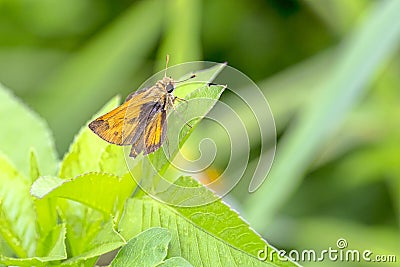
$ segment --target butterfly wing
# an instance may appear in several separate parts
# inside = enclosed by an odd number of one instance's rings
[[[91,130],[107,142],[118,145],[128,145],[136,143],[138,139],[140,139],[145,129],[146,121],[148,120],[149,108],[157,103],[162,98],[165,93],[156,87],[153,87],[142,89],[129,96],[129,98],[123,104],[111,111],[101,116],[93,121],[88,125]]]
[[[153,118],[150,123],[148,123],[146,128],[144,138],[145,144],[145,148],[144,155],[151,153],[157,150],[163,143],[165,139],[167,127],[166,120],[166,110],[164,109],[156,113],[156,114]]]
[[[150,107],[146,122],[143,123],[143,130],[140,137],[136,139],[136,142],[132,144],[132,147],[130,153],[130,157],[136,157],[139,153],[143,151],[143,154],[146,155],[153,152],[159,148],[165,140],[166,132],[166,111],[163,106],[162,101]]]

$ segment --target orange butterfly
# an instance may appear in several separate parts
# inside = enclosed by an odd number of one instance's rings
[[[93,121],[88,125],[91,130],[107,142],[118,145],[132,145],[130,156],[135,157],[142,152],[146,155],[155,151],[165,142],[167,125],[166,120],[167,112],[172,108],[177,97],[173,96],[173,92],[175,89],[175,81],[171,78],[165,75],[163,79],[158,81],[155,85],[149,88],[143,88],[129,95],[123,104],[106,114],[101,116]],[[193,74],[189,79],[196,77]],[[167,57],[167,65],[168,63],[168,55]]]

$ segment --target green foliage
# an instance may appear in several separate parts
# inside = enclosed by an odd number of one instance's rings
[[[231,209],[223,201],[218,200],[206,205],[195,207],[174,207],[155,200],[147,195],[143,197],[129,200],[119,226],[121,233],[126,239],[130,239],[142,231],[150,227],[161,227],[169,229],[172,235],[171,244],[168,253],[169,257],[181,256],[186,259],[194,266],[233,266],[237,265],[242,266],[295,266],[290,262],[280,261],[274,258],[274,262],[263,263],[257,259],[257,251],[269,245],[258,235]],[[163,192],[171,197],[180,197],[179,203],[189,202],[192,204],[205,199],[211,199],[212,192],[198,185],[191,177],[181,177],[176,183],[187,188],[176,193]],[[200,188],[198,195],[193,195],[189,189],[196,186]]]
[[[235,149],[244,155],[250,147],[250,157],[244,176],[225,199],[249,221],[251,226],[271,243],[283,249],[314,249],[318,252],[333,246],[337,238],[346,238],[351,249],[368,249],[377,254],[395,254],[399,260],[400,176],[400,94],[400,63],[398,50],[400,21],[398,17],[399,1],[337,0],[313,1],[291,0],[237,0],[233,1],[191,0],[114,1],[110,0],[44,0],[26,1],[2,0],[0,6],[0,82],[10,89],[0,87],[0,208],[0,259],[3,264],[15,266],[49,266],[53,265],[94,266],[100,254],[130,241],[117,231],[126,218],[124,200],[132,189],[136,194],[133,200],[164,211],[166,206],[144,197],[146,193],[136,189],[136,181],[145,176],[150,185],[165,178],[174,185],[168,190],[175,198],[162,193],[164,182],[153,188],[159,199],[168,199],[174,203],[191,203],[205,200],[196,184],[191,197],[187,198],[176,184],[189,181],[170,171],[162,153],[155,153],[146,158],[151,161],[136,166],[134,180],[127,170],[122,147],[107,145],[82,126],[107,100],[118,93],[124,96],[140,87],[142,81],[165,66],[165,54],[170,54],[170,65],[195,60],[225,61],[247,75],[258,84],[269,103],[275,120],[278,139],[275,162],[263,186],[253,194],[248,193],[250,174],[258,162],[256,153],[260,148],[261,138],[250,107],[231,98],[227,89],[220,99],[235,109],[249,133],[249,141],[235,145]],[[204,120],[192,131],[185,127],[174,145],[183,145],[184,153],[194,157],[206,151],[196,141],[205,134],[217,144],[217,158],[207,170],[205,180],[222,173],[228,160],[234,170],[241,170],[243,163],[229,157],[231,147],[221,129]],[[186,264],[176,248],[171,248],[177,231],[167,229],[171,235],[167,255],[161,266]],[[185,218],[183,209],[173,219],[183,220],[194,229],[202,222]],[[339,263],[326,260],[322,262],[303,262],[308,266],[335,266]],[[114,98],[102,112],[116,106],[120,101]],[[369,263],[370,266],[392,266],[396,263]],[[225,121],[231,122],[229,114],[217,114]],[[364,263],[347,262],[348,266],[364,266]],[[144,228],[133,231],[128,238],[138,235]],[[97,185],[106,196],[96,195]],[[208,91],[214,90],[219,98],[219,88],[211,87]],[[105,255],[98,261],[108,265]],[[186,115],[184,105],[176,107]],[[207,195],[206,201],[214,199],[215,195]],[[240,130],[240,126],[233,123],[231,128]],[[234,82],[233,77],[222,84]],[[106,235],[110,242],[103,242]]]
[[[257,252],[269,245],[258,235],[231,209],[210,191],[190,177],[180,177],[169,187],[157,192],[155,196],[173,203],[196,205],[193,207],[183,207],[168,205],[151,198],[137,186],[135,179],[148,180],[155,189],[160,186],[160,181],[151,176],[164,174],[170,163],[160,150],[146,157],[138,157],[133,160],[141,168],[141,172],[128,172],[123,149],[107,143],[99,138],[85,125],[78,134],[61,162],[56,176],[38,164],[36,146],[26,151],[30,166],[29,170],[30,179],[25,178],[5,156],[0,157],[1,236],[10,249],[1,251],[0,263],[9,265],[30,266],[44,266],[55,265],[74,266],[79,265],[92,266],[100,256],[122,247],[110,266],[228,266],[234,264],[245,266],[294,266],[292,262],[284,261],[262,262],[257,259]],[[205,86],[225,66],[221,64],[202,72],[202,81],[183,84],[177,89],[177,93],[186,99],[191,111],[197,120],[191,122],[192,126],[180,132],[178,143],[170,146],[171,154],[175,154],[177,148],[183,145],[202,117],[206,115],[215,104],[225,87],[217,85]],[[98,114],[105,113],[118,105],[118,98],[113,98]],[[155,173],[146,171],[150,162],[156,167]],[[26,113],[32,114],[20,103],[15,107]],[[173,131],[180,126],[170,122],[169,129]],[[39,151],[48,143],[39,143],[37,147]],[[47,133],[48,129],[40,130],[38,135]],[[205,97],[208,101],[194,102]],[[197,206],[205,202],[210,204]]]
[[[1,228],[2,234],[7,240],[9,245],[13,248],[16,254],[21,257],[33,256],[35,254],[37,237],[35,219],[34,203],[29,194],[29,185],[25,178],[16,170],[6,158],[0,157],[0,164],[1,170],[0,189],[1,211],[0,217],[3,224]]]
[[[34,149],[37,162],[36,163],[42,171],[51,175],[55,175],[57,163],[57,158],[54,146],[52,135],[45,122],[39,116],[32,112],[0,84],[0,121],[2,122],[0,134],[0,142],[1,152],[9,158],[22,175],[28,179],[30,178],[30,171],[29,167],[32,156],[30,155],[31,149]],[[28,132],[28,134],[22,138],[16,133]]]
[[[161,228],[150,228],[137,236],[131,239],[118,253],[116,257],[112,262],[111,266],[126,266],[130,265],[135,266],[145,266],[143,267],[152,266],[156,266],[161,263],[167,254],[168,245],[171,239],[171,235],[169,234],[168,230]]]

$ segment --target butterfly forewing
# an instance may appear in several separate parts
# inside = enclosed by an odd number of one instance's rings
[[[145,155],[155,151],[160,147],[165,139],[166,131],[166,114],[168,105],[166,105],[167,98],[170,103],[173,97],[165,89],[155,86],[142,89],[128,96],[126,100],[122,105],[93,121],[89,124],[89,128],[107,142],[118,145],[132,145],[130,156],[135,157],[142,151]]]
[[[126,107],[130,103],[127,102],[106,114],[100,117],[93,121],[89,124],[89,128],[99,136],[108,142],[119,145],[123,145],[125,141],[122,134],[124,119],[126,112]],[[137,108],[140,109],[140,107]]]

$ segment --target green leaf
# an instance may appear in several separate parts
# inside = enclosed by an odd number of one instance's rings
[[[169,68],[168,72],[174,72],[170,75],[176,76],[188,67],[193,68],[191,73],[187,73],[182,76],[177,80],[183,80],[189,78],[195,72],[196,77],[191,79],[187,82],[179,84],[174,91],[174,95],[178,97],[183,98],[187,100],[196,96],[197,95],[190,96],[191,93],[199,92],[203,93],[202,97],[208,97],[212,98],[215,97],[212,93],[209,97],[207,94],[209,93],[207,88],[207,84],[213,82],[216,77],[223,71],[227,64],[225,63],[217,63],[213,66],[203,69],[198,70],[198,68],[205,68],[200,62],[194,62],[189,65],[183,64],[183,66],[179,65],[174,67]],[[204,64],[207,66],[208,64]]]
[[[0,137],[0,152],[6,155],[16,168],[22,173],[27,180],[30,176],[30,157],[31,149],[34,149],[37,157],[37,164],[42,173],[50,174],[55,174],[57,166],[57,157],[54,145],[52,134],[44,120],[43,120],[9,92],[5,87],[0,84],[0,122],[1,126]]]
[[[178,267],[176,266],[183,267],[194,267],[190,263],[183,258],[181,257],[173,257],[166,260],[162,263],[156,266],[159,267]]]
[[[141,233],[137,236],[131,239],[118,253],[116,257],[112,262],[111,266],[120,267],[131,266],[152,267],[157,265],[163,261],[167,254],[168,246],[171,239],[171,235],[167,229],[159,228],[151,228]]]
[[[38,162],[36,154],[34,150],[31,150],[30,153],[30,178],[32,183],[40,176],[40,172],[38,164]]]
[[[30,191],[32,196],[34,196],[38,198],[43,198],[53,190],[56,188],[60,187],[63,183],[67,182],[70,180],[62,179],[57,177],[47,176],[43,176],[38,178],[33,184]]]
[[[295,266],[295,264],[288,261],[280,261],[275,256],[272,262],[262,262],[257,259],[258,252],[266,247],[272,250],[270,246],[243,221],[236,212],[231,209],[220,200],[198,207],[175,207],[159,202],[145,195],[141,198],[135,198],[128,201],[122,218],[119,225],[120,233],[127,239],[131,238],[140,232],[151,227],[161,227],[169,229],[172,234],[172,240],[168,253],[169,257],[179,256],[188,260],[195,266],[245,266]],[[198,202],[201,196],[212,194],[204,186],[201,193],[193,198],[190,190],[181,190],[178,197],[190,203],[190,199],[195,199],[194,203]],[[177,181],[177,185],[189,188],[197,184],[192,178],[182,177]],[[164,194],[170,194],[172,198],[178,195],[174,191]]]
[[[2,156],[0,156],[0,212],[0,232],[9,245],[19,257],[29,257],[35,255],[37,241],[36,222],[36,217],[33,200],[29,193],[29,185],[26,178],[16,170],[6,158]]]
[[[114,230],[113,220],[109,214],[119,218],[125,200],[131,193],[128,188],[132,184],[132,180],[128,174],[122,178],[107,174],[88,173],[70,180],[63,179],[55,177],[40,177],[32,186],[31,192],[34,196],[44,198],[37,201],[54,200],[54,197],[62,197],[67,198],[84,203],[88,206],[72,201],[67,202],[58,200],[60,216],[62,221],[66,222],[67,232],[67,240],[72,258],[68,259],[65,264],[72,266],[84,264],[85,265],[96,260],[92,259],[113,250],[125,243],[124,239]],[[94,207],[103,212],[103,213],[89,207],[90,206]]]
[[[55,260],[59,260],[66,259],[67,255],[65,243],[66,233],[66,228],[65,224],[61,224],[55,226],[48,234],[48,235],[39,240],[37,250],[37,255],[41,256],[47,260],[45,261]]]
[[[58,221],[58,218],[56,210],[56,201],[53,199],[34,199],[34,203],[37,217],[36,219],[38,228],[39,239],[37,251],[37,255],[46,255],[40,247],[44,244],[39,240],[43,240],[43,238],[47,238],[49,235],[53,235],[59,225],[57,225]]]
[[[98,171],[100,168],[99,163],[100,157],[104,151],[110,144],[102,140],[87,127],[86,123],[78,134],[70,147],[69,152],[65,156],[61,164],[59,175],[60,178],[72,178],[81,174],[93,171]],[[115,97],[108,102],[92,119],[96,118],[99,114],[103,114],[118,106],[120,101],[119,97]]]
[[[65,225],[58,225],[39,243],[41,247],[37,249],[41,251],[38,255],[42,254],[44,255],[40,257],[22,258],[13,258],[7,257],[0,255],[0,264],[19,266],[28,266],[26,267],[35,266],[47,266],[58,263],[67,257],[65,242],[64,244],[66,232]]]
[[[70,199],[82,203],[105,213],[109,215],[113,215],[118,212],[122,212],[123,206],[126,200],[132,193],[136,186],[130,174],[127,174],[121,178],[112,174],[94,173],[87,173],[68,180],[55,177],[41,177],[32,185],[31,192],[32,195],[38,198],[48,197],[46,198],[58,197]]]
[[[68,265],[93,258],[114,250],[120,247],[126,243],[120,234],[114,230],[114,226],[112,220],[105,222],[96,218],[85,217],[86,221],[84,221],[80,218],[75,222],[67,226],[67,230],[71,231],[72,237],[69,232],[67,235],[71,242],[72,240],[71,246],[74,245],[74,250],[73,254],[75,256],[62,263]],[[94,213],[89,212],[87,215],[97,217]],[[82,223],[86,228],[82,228]]]

